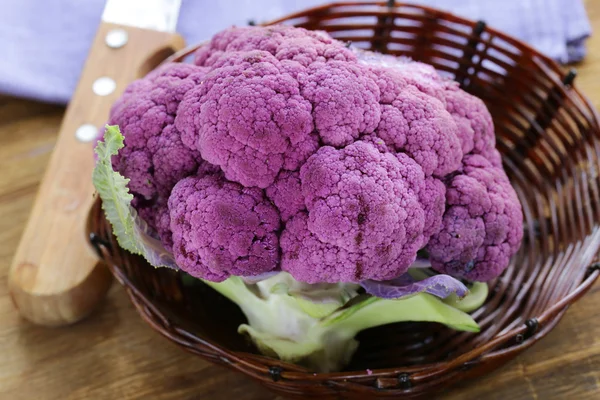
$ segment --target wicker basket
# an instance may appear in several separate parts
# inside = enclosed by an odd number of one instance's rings
[[[600,133],[597,115],[587,99],[572,86],[574,72],[565,74],[556,63],[524,44],[486,26],[483,22],[473,22],[430,8],[389,3],[337,3],[304,11],[273,22],[329,31],[332,36],[358,47],[405,55],[430,64],[454,77],[464,89],[486,101],[495,123],[498,147],[502,154],[505,167],[522,202],[525,220],[524,244],[504,274],[490,284],[491,291],[485,305],[473,314],[482,329],[480,334],[459,333],[436,324],[418,323],[394,324],[364,331],[358,336],[360,347],[347,370],[339,373],[315,374],[300,367],[262,356],[235,329],[245,318],[236,306],[209,288],[189,290],[173,270],[152,268],[142,259],[120,249],[97,201],[90,214],[89,225],[91,241],[127,291],[142,317],[157,331],[186,349],[208,360],[242,372],[282,395],[300,398],[311,396],[330,399],[402,396],[412,398],[430,394],[460,380],[485,374],[500,366],[546,335],[559,321],[568,307],[588,290],[600,273],[595,257],[600,246],[600,193],[598,172],[600,159]],[[170,60],[183,61],[195,48],[174,55]]]

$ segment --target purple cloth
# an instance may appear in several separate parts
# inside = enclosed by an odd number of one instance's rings
[[[100,20],[105,0],[55,0],[51,1],[33,0],[10,0],[3,3],[0,18],[0,92],[55,103],[66,103],[73,92]],[[492,1],[470,0],[414,0],[409,2],[432,6],[472,19],[483,19],[491,26],[527,42],[537,49],[560,62],[572,62],[581,60],[585,54],[584,41],[592,33],[582,0],[512,0]],[[326,3],[321,0],[183,0],[177,29],[190,44],[207,39],[220,30],[231,25],[244,25],[251,19],[259,22],[274,19],[291,12]]]

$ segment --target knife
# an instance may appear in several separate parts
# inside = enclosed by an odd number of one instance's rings
[[[9,290],[13,301],[22,316],[37,324],[55,326],[76,322],[90,313],[105,296],[112,282],[112,277],[108,269],[100,263],[85,235],[87,215],[92,205],[95,191],[91,179],[94,162],[93,151],[98,131],[106,122],[111,105],[120,95],[128,83],[143,76],[170,55],[184,47],[184,41],[175,31],[181,0],[107,0],[100,24],[76,89],[63,119],[54,150],[40,185],[35,202],[9,271]]]

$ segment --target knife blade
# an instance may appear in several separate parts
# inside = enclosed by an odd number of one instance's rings
[[[93,149],[98,129],[105,124],[111,104],[117,99],[128,83],[144,75],[171,54],[184,47],[184,41],[175,31],[181,0],[107,0],[100,24],[90,50],[76,89],[65,113],[53,153],[41,182],[33,207],[9,271],[9,289],[13,302],[23,317],[35,323],[43,325],[63,325],[75,322],[89,314],[105,296],[112,282],[111,273],[98,260],[85,235],[88,212],[93,203],[95,191],[90,177],[94,166]]]

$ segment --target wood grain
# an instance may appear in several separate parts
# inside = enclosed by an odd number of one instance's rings
[[[247,378],[211,364],[182,351],[145,326],[126,298],[122,289],[116,285],[110,291],[106,303],[86,320],[66,328],[44,328],[34,326],[21,319],[11,303],[7,289],[7,270],[31,208],[37,187],[48,161],[63,113],[61,108],[20,100],[0,97],[0,399],[13,400],[145,399],[186,400],[196,399],[281,400]],[[600,285],[598,283],[583,299],[570,308],[562,322],[547,337],[506,366],[482,379],[458,383],[457,387],[437,398],[444,400],[460,400],[482,398],[489,400],[557,400],[566,399],[591,400],[600,397]],[[579,73],[576,83],[600,108],[600,1],[587,0],[586,4],[595,33],[589,42],[589,53],[585,62],[577,66]]]
[[[44,325],[63,325],[77,321],[87,315],[104,297],[112,281],[112,275],[98,260],[85,235],[86,217],[93,201],[94,188],[91,179],[94,162],[93,155],[94,141],[83,143],[74,136],[77,128],[85,123],[100,127],[106,122],[110,107],[122,92],[129,82],[144,75],[163,59],[157,59],[157,55],[170,55],[184,46],[183,38],[176,34],[125,27],[104,23],[99,27],[76,90],[66,112],[59,131],[58,137],[23,234],[16,251],[9,274],[9,288],[14,302],[23,316],[33,322]],[[128,43],[123,47],[115,49],[107,46],[104,41],[107,33],[116,28],[124,29],[128,34]],[[95,95],[92,89],[93,82],[100,77],[111,77],[116,83],[116,90],[105,96]]]

